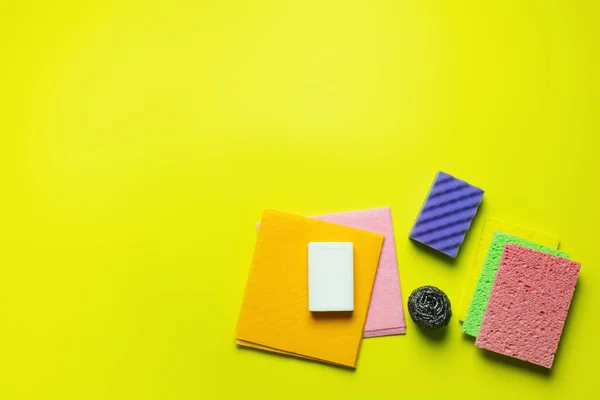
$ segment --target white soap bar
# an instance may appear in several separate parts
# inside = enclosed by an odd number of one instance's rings
[[[353,254],[353,242],[310,242],[308,246],[308,264],[309,310],[314,312],[325,311],[354,311],[354,277]]]

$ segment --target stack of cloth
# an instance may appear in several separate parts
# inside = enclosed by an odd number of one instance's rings
[[[388,207],[351,212],[307,217],[266,209],[259,225],[257,240],[236,331],[236,342],[240,345],[324,362],[351,368],[356,367],[362,337],[371,337],[404,334],[406,330],[391,214]],[[334,242],[351,243],[353,262],[353,310],[348,312],[310,312],[309,307],[309,243]]]

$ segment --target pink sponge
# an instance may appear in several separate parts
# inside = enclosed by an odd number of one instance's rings
[[[547,368],[551,368],[571,302],[580,268],[580,264],[564,258],[554,256],[512,244],[507,244],[505,248],[481,327],[476,342],[478,347],[533,363]]]

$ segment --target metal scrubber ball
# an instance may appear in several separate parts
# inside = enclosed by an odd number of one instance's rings
[[[445,293],[436,287],[430,286],[424,286],[414,290],[409,297],[408,302],[408,310],[411,318],[417,325],[432,329],[438,329],[447,325],[451,318],[452,314],[450,301]]]

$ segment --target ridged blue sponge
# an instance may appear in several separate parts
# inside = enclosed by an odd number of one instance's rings
[[[484,191],[481,189],[441,171],[437,174],[409,236],[412,239],[422,243],[451,257],[456,257],[460,247],[482,200]]]

